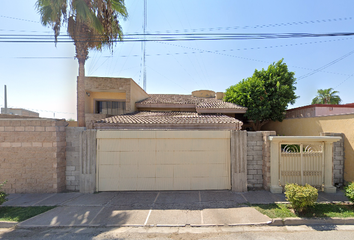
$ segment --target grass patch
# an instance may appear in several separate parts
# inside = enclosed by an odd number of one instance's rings
[[[263,214],[266,215],[271,218],[279,218],[296,217],[296,216],[288,207],[290,206],[287,204],[278,204],[272,203],[274,204],[262,204],[252,205],[254,208]]]
[[[281,218],[283,219],[289,217],[301,217],[312,218],[317,217],[315,218],[337,217],[341,218],[354,217],[354,205],[343,204],[337,203],[339,204],[329,204],[317,203],[313,206],[309,207],[306,211],[300,212],[296,212],[292,209],[290,204],[266,204],[252,205],[255,209],[271,218]]]
[[[340,204],[315,204],[314,206],[310,207],[305,211],[299,214],[300,217],[339,217],[341,218],[354,217],[354,205]]]
[[[47,211],[52,209],[56,207],[49,206],[51,207],[46,206],[42,206],[40,207],[0,207],[0,221],[15,221],[20,222]]]

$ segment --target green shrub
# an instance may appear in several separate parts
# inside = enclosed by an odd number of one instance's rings
[[[3,202],[4,203],[7,199],[6,198],[7,194],[4,192],[2,190],[3,185],[7,182],[6,181],[0,184],[0,204],[1,206]]]
[[[350,183],[345,189],[345,194],[348,199],[354,203],[354,182]]]
[[[292,205],[295,211],[300,212],[301,212],[310,206],[313,206],[316,201],[317,201],[318,195],[318,190],[315,188],[307,184],[304,186],[300,186],[297,184],[286,184],[285,187],[285,195],[287,199]]]

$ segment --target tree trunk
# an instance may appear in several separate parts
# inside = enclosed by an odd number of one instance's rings
[[[77,79],[77,115],[78,127],[84,127],[86,126],[85,121],[85,97],[86,93],[85,88],[85,66],[84,68],[85,62],[85,58],[78,58],[79,66],[79,75]]]
[[[265,121],[260,121],[262,122],[258,121],[254,122],[252,120],[251,124],[254,131],[261,131],[262,126],[269,122],[269,120],[263,120]]]

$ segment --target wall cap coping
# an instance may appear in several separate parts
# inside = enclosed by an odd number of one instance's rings
[[[327,142],[331,143],[336,142],[342,139],[341,137],[333,136],[269,136],[268,139],[272,142],[314,142]]]

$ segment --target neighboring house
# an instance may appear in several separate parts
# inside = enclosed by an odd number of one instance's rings
[[[1,114],[5,114],[16,115],[28,117],[39,117],[39,113],[24,109],[20,108],[10,108],[4,109],[6,108],[1,108]]]
[[[85,104],[85,119],[87,128],[92,128],[92,121],[98,120],[112,116],[119,115],[136,111],[135,102],[148,98],[149,96],[143,89],[130,78],[120,78],[86,77],[85,82],[86,97]]]
[[[223,93],[206,90],[195,91],[190,95],[164,94],[148,94],[137,84],[130,78],[110,78],[86,77],[86,124],[87,128],[105,129],[227,129],[240,130],[242,125],[243,116],[247,108],[231,103],[223,102]]]
[[[286,118],[299,118],[310,117],[327,116],[345,114],[350,114],[354,113],[354,103],[349,103],[351,104],[334,105],[328,104],[319,104],[309,105],[301,107],[290,109],[286,111]]]
[[[285,119],[281,122],[277,122],[271,121],[262,127],[262,131],[274,131],[281,136],[317,136],[321,135],[330,136],[336,136],[338,135],[343,137],[343,143],[338,142],[334,144],[336,148],[344,147],[344,154],[335,156],[334,164],[338,166],[334,169],[334,179],[344,179],[345,182],[349,182],[354,181],[354,133],[353,129],[354,125],[354,103],[340,105],[318,104],[305,106],[287,110]],[[339,168],[340,164],[344,168]]]

